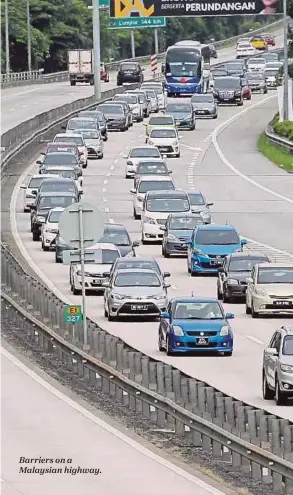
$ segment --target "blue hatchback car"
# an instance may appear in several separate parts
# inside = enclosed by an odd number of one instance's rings
[[[209,225],[198,225],[195,229],[188,244],[188,255],[187,259],[188,271],[192,276],[198,273],[218,273],[218,268],[221,267],[226,256],[234,252],[243,250],[243,246],[248,243],[246,239],[240,239],[239,235],[233,226],[227,225],[221,225],[211,224]]]
[[[215,298],[211,298],[189,297],[191,298],[178,297],[171,300],[168,305],[167,312],[161,313],[161,319],[158,334],[158,346],[160,351],[165,351],[169,356],[175,353],[200,352],[209,352],[220,353],[226,356],[231,356],[233,351],[233,332],[228,320],[234,318],[234,313],[229,313],[225,314],[221,303]]]

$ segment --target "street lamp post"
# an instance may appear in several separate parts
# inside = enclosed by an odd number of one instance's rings
[[[288,101],[289,97],[288,84],[288,32],[287,9],[287,0],[283,0],[283,18],[284,40],[284,63],[283,68],[284,66],[283,95],[283,120],[288,120],[289,114],[289,105]]]
[[[100,64],[101,66],[100,57],[100,25],[99,4],[99,0],[92,0],[93,22],[93,43],[94,65],[94,82],[95,100],[101,100],[101,90],[100,69]]]
[[[5,42],[6,62],[6,73],[8,78],[9,78],[10,70],[10,60],[9,41],[9,21],[8,4],[8,0],[5,0]]]
[[[27,7],[27,43],[28,63],[28,71],[30,74],[32,69],[31,62],[31,53],[32,55],[31,46],[31,31],[30,12],[30,0],[27,0],[26,9]]]

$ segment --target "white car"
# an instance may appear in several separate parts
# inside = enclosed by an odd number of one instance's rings
[[[236,55],[236,57],[237,59],[242,58],[254,56],[257,52],[257,49],[252,46],[249,42],[242,42],[237,44]]]
[[[141,91],[143,91],[146,95],[147,99],[150,101],[151,105],[151,112],[153,113],[157,113],[159,110],[159,104],[158,99],[156,93],[154,89],[144,88],[142,88]]]
[[[59,133],[54,137],[53,142],[62,142],[75,143],[78,147],[79,152],[80,156],[80,161],[82,165],[83,169],[87,167],[88,155],[87,149],[83,136],[80,134],[69,131],[65,133]]]
[[[182,137],[178,135],[177,129],[173,127],[165,127],[161,126],[160,128],[155,128],[151,129],[148,138],[148,144],[152,146],[156,146],[160,152],[167,156],[180,157],[180,146],[179,141]]]
[[[253,267],[250,277],[247,279],[246,302],[246,314],[251,314],[253,318],[259,317],[263,314],[287,314],[293,315],[293,264],[267,263],[261,263]]]
[[[85,250],[96,251],[96,257],[95,262],[85,262],[85,286],[86,290],[101,292],[105,291],[102,285],[108,278],[108,275],[112,266],[116,259],[121,257],[120,250],[114,244],[106,243],[98,243],[93,246]],[[82,286],[81,265],[78,263],[71,263],[70,268],[70,286],[71,290],[74,295],[81,294]]]
[[[165,226],[168,217],[170,213],[180,212],[187,213],[192,213],[190,201],[186,192],[179,190],[169,190],[165,191],[151,191],[147,192],[143,203],[141,218],[142,242],[144,244],[149,242],[162,241],[163,233],[160,227]]]
[[[153,160],[162,160],[162,156],[157,147],[153,146],[146,145],[144,146],[138,146],[133,148],[129,151],[128,155],[124,155],[124,157],[127,161],[126,166],[125,178],[132,178],[135,176],[137,165],[141,160],[149,158]]]
[[[100,131],[93,130],[89,129],[90,130],[83,130],[79,131],[83,138],[87,149],[88,158],[93,158],[102,159],[104,155],[104,142],[101,135]]]
[[[47,217],[45,222],[42,226],[41,237],[41,243],[43,251],[48,251],[50,248],[51,242],[55,239],[58,232],[59,226],[59,220],[61,215],[65,208],[57,207],[50,211]]]
[[[167,175],[160,176],[160,175],[148,175],[144,176],[141,176],[136,183],[136,187],[130,190],[133,195],[133,215],[135,219],[139,219],[141,217],[142,207],[145,196],[148,191],[165,190],[175,190],[175,185],[171,178]]]
[[[250,58],[247,63],[247,70],[250,71],[264,71],[266,65],[266,61],[265,58],[262,58],[257,57],[253,58]]]
[[[125,101],[128,105],[131,111],[133,118],[133,120],[137,122],[141,122],[144,118],[143,111],[141,104],[140,104],[138,95],[125,93],[123,94],[118,94],[113,97],[112,101]]]
[[[80,193],[82,190],[82,176],[80,176],[75,168],[70,166],[60,165],[48,165],[45,169],[45,173],[54,176],[58,176],[64,178],[69,178],[74,180]],[[45,176],[46,178],[48,176],[44,174],[41,174],[41,177]]]
[[[146,82],[142,84],[141,89],[147,89],[145,90],[152,89],[155,91],[157,98],[159,106],[160,111],[161,110],[165,109],[165,108],[167,104],[167,96],[165,91],[164,90],[162,83],[158,82]]]
[[[34,206],[36,199],[38,191],[42,181],[46,178],[50,178],[55,177],[54,175],[50,174],[36,174],[31,177],[28,183],[29,184],[21,184],[20,188],[25,190],[24,196],[23,211],[26,212],[30,211],[32,206]]]

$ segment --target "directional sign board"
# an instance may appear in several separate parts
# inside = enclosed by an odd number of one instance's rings
[[[70,248],[81,248],[81,232],[80,219],[82,215],[82,226],[83,242],[84,248],[92,246],[100,240],[104,232],[104,226],[105,224],[104,217],[101,211],[94,206],[88,203],[81,202],[79,203],[74,203],[66,208],[61,214],[59,222],[59,231],[60,235],[64,240],[66,245],[70,246]]]
[[[124,29],[128,28],[133,29],[162,27],[166,27],[166,17],[132,17],[130,18],[110,19],[110,23],[108,29],[111,30]]]
[[[76,323],[80,323],[84,320],[83,319],[82,309],[80,305],[68,305],[64,307],[64,322],[67,323],[72,323],[72,324]]]

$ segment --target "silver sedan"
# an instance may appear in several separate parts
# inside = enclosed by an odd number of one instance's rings
[[[105,288],[104,295],[104,313],[110,322],[119,317],[144,317],[155,318],[159,317],[160,313],[166,309],[168,303],[167,294],[167,289],[171,284],[165,284],[154,270],[140,269],[121,269],[116,272],[109,282],[104,282],[103,287]]]

